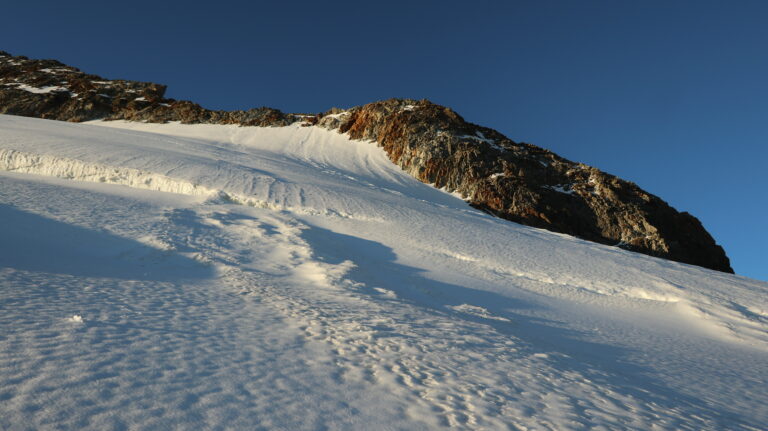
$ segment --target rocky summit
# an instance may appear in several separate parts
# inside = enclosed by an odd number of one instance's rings
[[[333,109],[321,114],[291,114],[265,107],[243,111],[208,110],[195,103],[165,98],[165,85],[125,80],[111,80],[88,74],[54,60],[34,60],[0,51],[0,113],[76,122],[99,119],[162,122],[233,124],[244,126],[283,126],[297,122],[338,130],[354,139],[373,140],[383,147],[393,162],[421,181],[460,195],[474,207],[508,220],[654,256],[725,272],[733,273],[728,257],[696,217],[686,212],[678,212],[658,197],[644,191],[636,185],[586,165],[570,161],[537,146],[513,141],[494,130],[469,123],[451,109],[424,100],[390,99],[344,110]]]

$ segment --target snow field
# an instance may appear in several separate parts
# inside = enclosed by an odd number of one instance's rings
[[[415,181],[389,162],[376,146],[313,127],[258,128],[114,122],[82,125],[0,116],[0,205],[3,245],[0,255],[0,319],[4,328],[0,341],[0,428],[171,429],[760,429],[768,419],[766,283],[644,256],[498,220],[473,210],[459,199]]]

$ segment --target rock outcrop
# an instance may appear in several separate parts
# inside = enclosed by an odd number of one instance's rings
[[[679,213],[659,198],[640,189],[637,185],[583,164],[575,163],[534,145],[514,142],[494,130],[469,123],[451,109],[423,100],[388,100],[353,108],[342,113],[330,113],[319,120],[319,124],[349,134],[352,138],[374,140],[385,149],[392,161],[421,181],[461,194],[471,205],[505,219],[643,253],[727,272],[733,272],[724,251],[705,230],[697,218],[685,212]]]
[[[234,124],[252,126],[284,126],[299,120],[301,116],[285,114],[278,110],[265,107],[243,111],[222,111],[208,110],[193,102],[163,98],[167,86],[151,83],[122,80],[107,80],[95,75],[86,74],[76,68],[65,65],[55,60],[31,60],[22,56],[14,57],[0,50],[0,113],[76,122],[100,119],[158,122],[178,121],[189,124],[198,123]]]
[[[355,139],[373,140],[383,147],[393,162],[421,181],[459,193],[473,206],[505,219],[650,255],[731,273],[730,263],[725,253],[694,216],[674,209],[661,199],[644,191],[634,184],[586,165],[572,162],[534,145],[514,142],[494,130],[469,123],[451,109],[423,100],[393,99],[344,110],[335,109],[319,115],[287,114],[275,109],[261,108],[244,111],[212,111],[191,102],[164,98],[165,86],[151,83],[104,79],[53,60],[32,60],[0,52],[0,113],[70,121],[83,121],[95,119],[121,119],[133,121],[232,124],[247,126],[284,126],[298,121],[340,131]]]

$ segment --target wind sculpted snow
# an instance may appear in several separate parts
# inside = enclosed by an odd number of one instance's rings
[[[391,163],[380,148],[324,129],[296,125],[277,128],[99,122],[87,126],[0,115],[0,205],[2,249],[0,255],[0,428],[5,429],[509,429],[761,429],[768,420],[768,312],[766,283],[637,254],[492,218],[454,197],[416,181]]]

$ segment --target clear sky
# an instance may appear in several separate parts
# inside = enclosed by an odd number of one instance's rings
[[[167,96],[195,101],[211,109],[237,109],[268,106],[291,112],[322,112],[333,106],[347,107],[393,97],[425,98],[453,108],[469,121],[497,129],[514,140],[532,143],[634,182],[679,209],[694,214],[726,250],[738,274],[768,281],[768,2],[764,1],[424,1],[197,1],[138,1],[124,2],[85,1],[15,2],[4,4],[0,49],[34,58],[53,58],[104,77],[152,81],[169,85]]]

